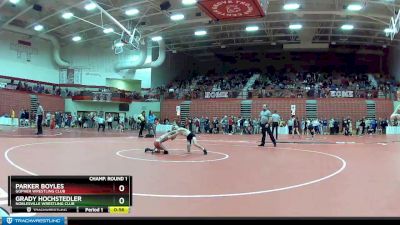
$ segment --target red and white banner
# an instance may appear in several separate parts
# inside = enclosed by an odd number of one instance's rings
[[[346,98],[353,98],[354,96],[354,92],[352,91],[330,91],[331,97]]]
[[[220,91],[222,92],[205,92],[205,98],[228,98],[228,92],[224,91]]]
[[[259,18],[265,16],[265,13],[261,5],[260,0],[199,0],[198,3],[199,7],[210,17],[214,20],[218,20],[221,21],[225,20],[244,19]]]

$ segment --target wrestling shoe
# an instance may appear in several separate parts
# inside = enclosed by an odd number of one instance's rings
[[[204,155],[207,155],[207,150],[205,148],[203,151]]]

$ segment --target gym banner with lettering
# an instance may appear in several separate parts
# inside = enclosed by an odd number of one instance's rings
[[[205,92],[205,98],[228,98],[228,92],[224,91],[222,92]]]
[[[344,98],[353,98],[354,96],[354,92],[352,91],[330,91],[330,93],[331,97]]]

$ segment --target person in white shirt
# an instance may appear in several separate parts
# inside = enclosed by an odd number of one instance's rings
[[[288,125],[288,133],[291,134],[292,134],[293,131],[294,119],[292,116],[288,121],[287,123]]]
[[[97,118],[98,128],[98,133],[101,127],[102,127],[102,131],[104,132],[105,130],[105,121],[103,117],[102,116],[98,116]]]
[[[275,110],[271,117],[272,121],[272,133],[273,135],[275,129],[275,139],[278,140],[278,131],[279,123],[281,119],[279,114],[278,114],[276,110]]]
[[[111,130],[109,129],[113,130],[112,129],[113,116],[110,114],[108,114],[107,119],[108,130]]]
[[[314,128],[315,133],[319,133],[319,128],[320,124],[318,119],[316,118],[312,121],[312,125]]]

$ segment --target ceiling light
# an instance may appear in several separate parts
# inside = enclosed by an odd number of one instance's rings
[[[302,25],[300,24],[291,24],[290,26],[289,24],[289,29],[293,30],[297,30],[302,29]]]
[[[74,14],[70,12],[66,12],[64,13],[63,13],[62,17],[65,19],[69,19],[73,17],[74,15]]]
[[[184,15],[182,14],[173,14],[175,15],[171,15],[170,19],[174,21],[178,21],[184,19]]]
[[[152,37],[151,40],[154,41],[161,41],[162,39],[162,37],[160,36],[154,36],[156,37]]]
[[[285,10],[295,10],[300,8],[300,4],[296,3],[288,3],[284,5],[283,8]]]
[[[390,28],[385,28],[384,31],[386,33],[394,33],[395,32],[394,29]]]
[[[354,29],[354,26],[350,24],[345,24],[341,26],[341,29],[344,30],[350,30]]]
[[[185,5],[193,5],[197,3],[197,0],[182,0],[182,4]]]
[[[115,47],[123,47],[124,45],[124,43],[123,42],[119,42],[115,44]]]
[[[125,11],[125,14],[129,16],[137,15],[139,12],[139,10],[135,8],[131,8],[133,9],[129,9]]]
[[[87,4],[83,7],[87,10],[88,11],[89,11],[93,10],[97,7],[95,3],[92,2]]]
[[[75,36],[71,39],[76,42],[77,42],[81,40],[82,38],[79,36]]]
[[[352,11],[360,11],[363,7],[362,5],[358,4],[351,4],[347,6],[347,10]]]
[[[17,4],[20,0],[9,0],[9,2],[13,4]]]
[[[203,30],[198,30],[200,31],[195,31],[195,36],[203,36],[207,34],[207,31]]]
[[[271,45],[275,46],[276,44],[276,42],[272,42]]]
[[[251,32],[260,30],[259,29],[259,27],[254,25],[250,26],[248,26],[246,27],[246,31]]]
[[[103,33],[107,34],[115,31],[114,30],[113,28],[105,28],[104,30],[103,28]]]
[[[331,42],[332,45],[336,45],[336,42],[334,41]]]
[[[43,26],[39,24],[39,25],[34,26],[34,30],[36,31],[40,31],[43,30],[44,27]]]

